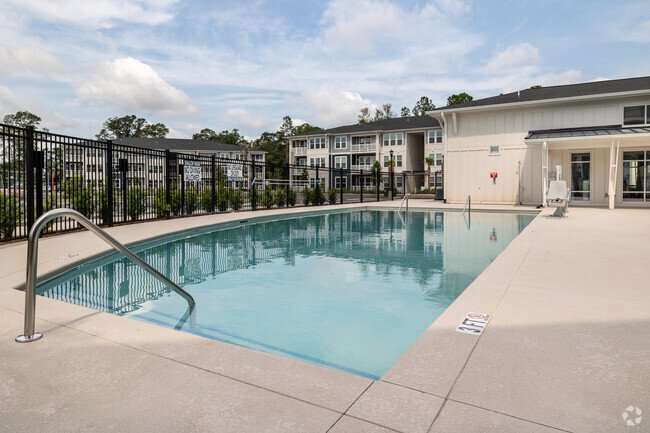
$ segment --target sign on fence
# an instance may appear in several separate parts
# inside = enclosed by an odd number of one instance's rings
[[[184,181],[199,182],[201,181],[201,163],[198,161],[184,160]]]
[[[227,164],[227,175],[229,180],[232,181],[243,181],[242,164]]]

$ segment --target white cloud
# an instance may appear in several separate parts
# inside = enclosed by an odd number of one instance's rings
[[[154,25],[166,22],[173,18],[172,9],[177,0],[70,0],[63,1],[41,0],[10,0],[13,5],[47,21],[69,22],[79,26],[106,28],[113,27],[119,22]]]
[[[326,89],[319,90],[308,90],[302,93],[300,100],[306,107],[306,111],[312,113],[313,119],[309,122],[325,128],[342,125],[356,123],[357,117],[361,108],[368,107],[372,114],[377,106],[372,101],[363,98],[359,93],[346,91],[333,91]]]
[[[498,74],[510,72],[516,69],[520,70],[527,67],[535,66],[538,62],[540,58],[539,50],[535,47],[528,43],[522,43],[515,45],[511,45],[504,50],[496,54],[485,66],[484,71],[489,74]]]
[[[235,128],[247,130],[261,130],[270,126],[270,123],[268,119],[262,116],[254,117],[247,110],[240,108],[231,108],[226,111],[226,113],[224,117],[227,122],[233,125],[231,128]]]
[[[150,66],[130,57],[102,63],[90,82],[81,83],[77,84],[75,89],[80,101],[87,104],[114,105],[129,110],[141,110],[167,117],[176,117],[195,113],[190,97],[182,91],[173,87],[160,77]]]
[[[65,67],[62,62],[50,54],[34,46],[24,46],[13,48],[6,46],[0,46],[0,76],[22,76],[28,74],[48,78],[65,70]]]
[[[433,1],[421,8],[415,7],[409,10],[396,3],[386,0],[360,0],[352,2],[347,0],[332,0],[322,16],[320,24],[324,26],[323,35],[326,44],[356,54],[372,54],[378,47],[384,51],[388,47],[404,44],[422,46],[428,46],[432,43],[426,39],[431,35],[437,35],[437,41],[446,40],[450,30],[454,30],[449,40],[453,41],[457,33],[451,23],[453,19],[470,10],[467,2],[458,0],[441,0]],[[445,49],[443,44],[437,43],[439,48]]]
[[[5,114],[10,114],[21,110],[22,105],[20,100],[9,88],[0,85],[0,118],[4,117]]]

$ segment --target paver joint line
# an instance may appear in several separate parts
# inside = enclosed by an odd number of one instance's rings
[[[446,404],[449,399],[449,397],[459,379],[462,375],[468,363],[485,332],[491,323],[488,323],[482,333],[477,338],[461,369],[455,379],[447,394],[444,398],[444,401],[430,425],[429,430],[431,429],[439,417]],[[519,271],[523,263],[530,252],[534,243],[534,241],[529,244],[524,255],[519,262],[516,270],[508,281],[507,286],[496,305],[492,314],[492,319],[493,319],[500,304],[510,288],[512,281]],[[532,233],[535,233],[535,241],[539,236],[541,230],[537,230]]]

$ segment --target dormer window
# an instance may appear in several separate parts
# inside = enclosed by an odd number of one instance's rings
[[[623,125],[626,126],[639,125],[650,124],[650,105],[638,105],[636,106],[632,106],[624,107],[623,120]]]

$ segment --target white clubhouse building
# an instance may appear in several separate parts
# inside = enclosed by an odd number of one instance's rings
[[[463,203],[469,195],[474,203],[545,204],[548,180],[561,176],[571,190],[571,205],[584,204],[600,206],[650,206],[650,76],[560,86],[533,88],[438,109],[427,113],[442,124],[445,160],[444,175],[444,192],[447,202]]]

